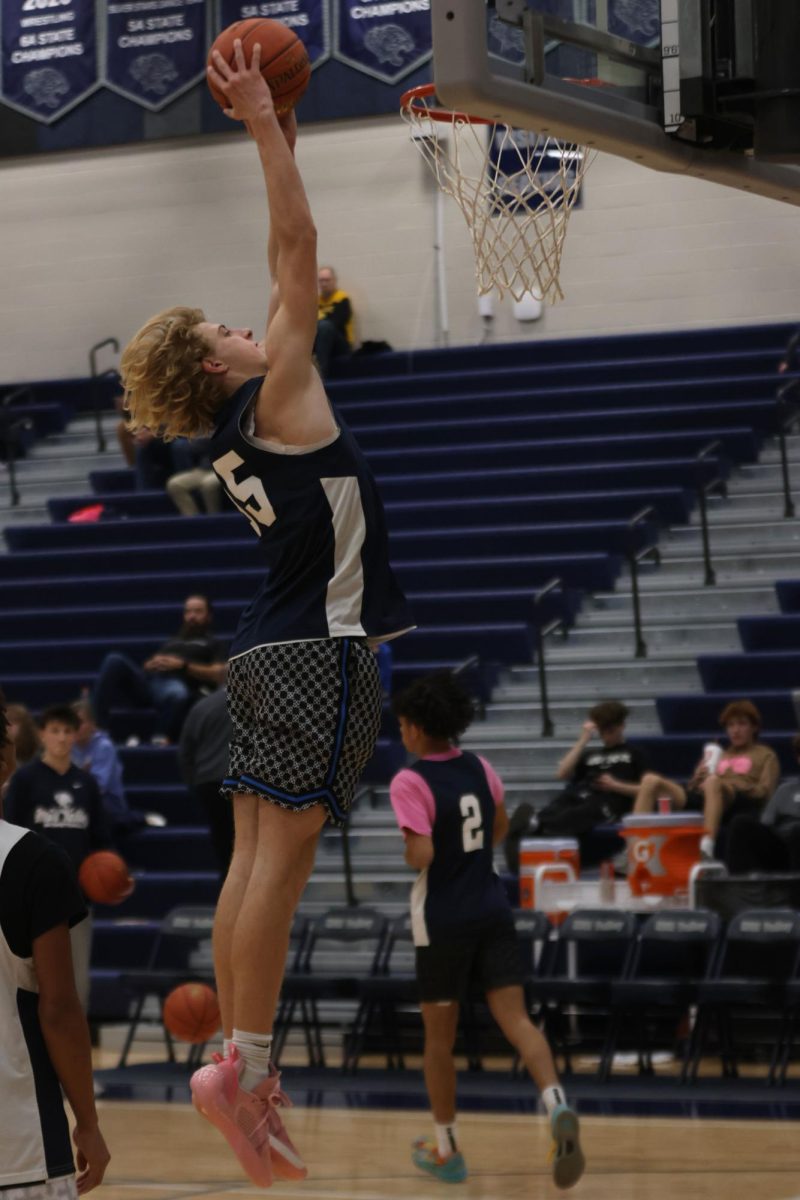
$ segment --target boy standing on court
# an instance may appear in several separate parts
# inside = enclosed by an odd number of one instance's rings
[[[277,117],[269,88],[260,71],[260,46],[255,44],[249,66],[237,39],[231,66],[215,51],[208,80],[229,99],[228,115],[245,123],[258,149],[271,214],[267,258],[273,285],[264,340],[256,343],[250,331],[207,320],[201,310],[179,307],[154,316],[126,347],[121,364],[132,428],[148,427],[166,437],[211,435],[211,462],[227,493],[258,536],[267,566],[261,588],[242,616],[230,653],[227,693],[232,727],[229,772],[221,790],[233,800],[235,836],[233,857],[220,898],[214,928],[215,971],[225,1039],[225,1058],[194,1073],[192,1099],[200,1113],[223,1133],[252,1182],[266,1188],[274,1178],[303,1179],[307,1171],[283,1124],[277,1108],[287,1102],[271,1059],[272,1028],[287,955],[292,918],[314,863],[318,838],[325,821],[342,826],[379,731],[383,696],[373,646],[413,627],[390,566],[385,516],[373,476],[352,435],[332,408],[311,358],[317,327],[316,231],[294,153],[296,122],[292,113]]]
[[[502,782],[486,760],[457,748],[456,743],[473,718],[473,706],[467,693],[448,671],[423,676],[393,700],[404,745],[418,760],[393,777],[389,796],[405,841],[405,861],[419,873],[411,894],[412,927],[424,1033],[424,1074],[435,1125],[435,1140],[415,1142],[412,1158],[418,1168],[447,1183],[465,1180],[468,1171],[460,1148],[456,1120],[456,1074],[453,1052],[460,1006],[470,982],[477,980],[499,1028],[519,1054],[541,1094],[548,1115],[553,1141],[551,1159],[554,1183],[561,1188],[573,1187],[585,1169],[576,1114],[567,1106],[547,1041],[531,1022],[525,1004],[521,964],[510,905],[493,863],[493,850],[509,829]]]
[[[4,1113],[0,1125],[0,1190],[11,1189],[15,1200],[71,1200],[100,1184],[110,1157],[98,1124],[93,1087],[90,1035],[74,982],[69,929],[86,916],[85,905],[66,854],[37,834],[7,822],[0,812],[0,1093]],[[0,789],[15,767],[13,745],[8,738],[4,701],[0,693]],[[76,1120],[73,1138],[77,1151],[77,1180],[61,1092],[63,1086]]]

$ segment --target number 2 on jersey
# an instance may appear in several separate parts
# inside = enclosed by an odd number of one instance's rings
[[[460,799],[460,810],[462,817],[462,837],[464,853],[468,853],[484,848],[484,831],[482,825],[482,814],[478,798],[472,794],[465,794]]]
[[[234,477],[234,471],[244,464],[244,460],[234,451],[230,451],[212,463],[213,468],[223,481],[225,488],[236,507],[247,517],[257,534],[261,535],[260,526],[270,526],[276,519],[276,515],[266,495],[262,482],[255,476],[249,476],[238,482]]]

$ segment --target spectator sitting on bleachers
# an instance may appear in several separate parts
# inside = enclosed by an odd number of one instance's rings
[[[6,708],[6,715],[8,722],[8,735],[15,747],[17,767],[24,765],[38,757],[41,750],[41,745],[38,728],[35,719],[25,705],[18,703],[9,703]]]
[[[122,653],[109,653],[102,662],[93,693],[92,707],[100,726],[108,726],[111,707],[155,707],[156,723],[152,740],[154,744],[167,744],[178,739],[183,722],[190,707],[202,695],[216,688],[225,678],[227,664],[223,646],[213,633],[211,604],[204,595],[190,595],[184,603],[182,624],[179,630],[140,666]]]
[[[753,872],[800,871],[800,775],[794,775],[784,780],[771,797],[761,815],[760,821],[754,820],[753,815],[740,814],[731,821],[728,833],[725,860],[731,874],[745,874]],[[792,738],[792,749],[800,765],[800,733]]]
[[[218,477],[211,467],[209,452],[210,439],[194,439],[189,442],[189,451],[193,464],[191,468],[177,472],[167,479],[166,490],[179,512],[184,515],[196,515],[201,511],[194,496],[195,491],[201,493],[206,513],[218,513],[221,507],[222,486]]]
[[[349,296],[339,288],[335,271],[329,265],[318,268],[318,326],[313,350],[322,378],[328,377],[332,358],[349,356],[353,349],[353,311]]]
[[[129,808],[124,789],[121,762],[111,738],[96,725],[90,702],[86,699],[82,699],[71,705],[80,722],[72,754],[72,761],[83,770],[89,772],[98,784],[106,816],[115,836],[123,836],[145,825],[161,827],[167,824],[165,818],[158,813],[146,813]]]
[[[559,763],[557,777],[568,785],[538,813],[528,804],[519,805],[511,818],[509,837],[518,854],[518,842],[525,837],[582,839],[598,826],[617,821],[631,810],[646,764],[643,752],[625,742],[625,724],[628,714],[627,706],[616,700],[605,700],[593,706],[576,742]],[[595,735],[599,735],[602,746],[590,749],[588,744]],[[513,850],[509,849],[506,856],[513,870]]]
[[[188,439],[179,438],[166,442],[158,438],[148,429],[142,428],[135,433],[135,473],[137,490],[161,490],[165,488],[169,478],[176,473],[192,470],[193,462]]]
[[[703,756],[685,786],[654,773],[648,773],[643,777],[633,810],[638,813],[654,812],[657,796],[667,795],[675,807],[702,809],[705,820],[705,832],[700,849],[704,858],[712,858],[722,822],[742,813],[756,819],[774,792],[780,776],[778,760],[773,750],[757,742],[762,723],[760,712],[751,701],[743,700],[729,703],[720,715],[719,722],[726,732],[729,744],[724,749],[714,772],[709,773]]]
[[[227,692],[223,686],[195,704],[185,721],[179,744],[179,763],[183,781],[190,790],[197,805],[205,812],[222,882],[227,874],[232,855],[234,835],[233,810],[230,797],[220,793],[222,782],[228,776],[229,760],[229,746],[233,731],[227,709]]]

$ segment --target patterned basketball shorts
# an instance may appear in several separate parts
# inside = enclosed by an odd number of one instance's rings
[[[222,794],[253,793],[291,811],[301,811],[323,803],[333,825],[344,825],[360,775],[372,755],[380,727],[382,699],[376,655],[362,641],[345,638],[260,646],[231,661],[227,681],[228,707],[233,729],[230,751],[229,777],[223,781]]]

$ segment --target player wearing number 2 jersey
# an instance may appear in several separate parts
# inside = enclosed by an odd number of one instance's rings
[[[214,931],[215,970],[225,1037],[225,1057],[195,1073],[190,1083],[196,1108],[225,1135],[253,1183],[266,1188],[274,1178],[302,1179],[307,1172],[277,1113],[286,1100],[270,1058],[272,1024],[283,974],[293,913],[311,871],[323,822],[344,822],[359,775],[374,749],[380,723],[381,687],[372,645],[406,631],[412,624],[389,565],[385,520],[375,484],[355,441],[331,408],[311,355],[317,328],[316,232],[294,154],[296,123],[292,113],[277,118],[268,86],[260,74],[260,46],[255,45],[249,66],[237,40],[231,66],[215,52],[208,76],[231,103],[227,115],[244,122],[258,149],[270,210],[268,258],[273,287],[264,342],[254,342],[251,331],[207,321],[201,310],[177,307],[152,318],[125,349],[121,369],[133,428],[148,427],[166,437],[211,435],[211,462],[228,495],[258,533],[267,568],[262,586],[242,617],[232,649],[227,685],[232,731],[229,774],[222,789],[234,799],[235,851],[219,902]]]
[[[503,784],[488,762],[454,745],[473,717],[471,700],[449,672],[439,672],[418,680],[393,701],[404,745],[418,760],[394,776],[389,793],[405,841],[405,861],[419,872],[411,895],[412,925],[421,1008],[425,1032],[424,1073],[435,1124],[435,1141],[418,1140],[411,1155],[416,1166],[444,1182],[459,1182],[468,1176],[456,1129],[456,1077],[453,1053],[460,1002],[471,982],[479,985],[500,1028],[521,1057],[539,1089],[548,1114],[553,1141],[551,1156],[554,1183],[561,1188],[573,1187],[584,1171],[577,1116],[566,1104],[548,1044],[528,1017],[522,984],[523,980],[511,909],[493,865],[493,848],[507,833],[508,821],[503,802]]]

